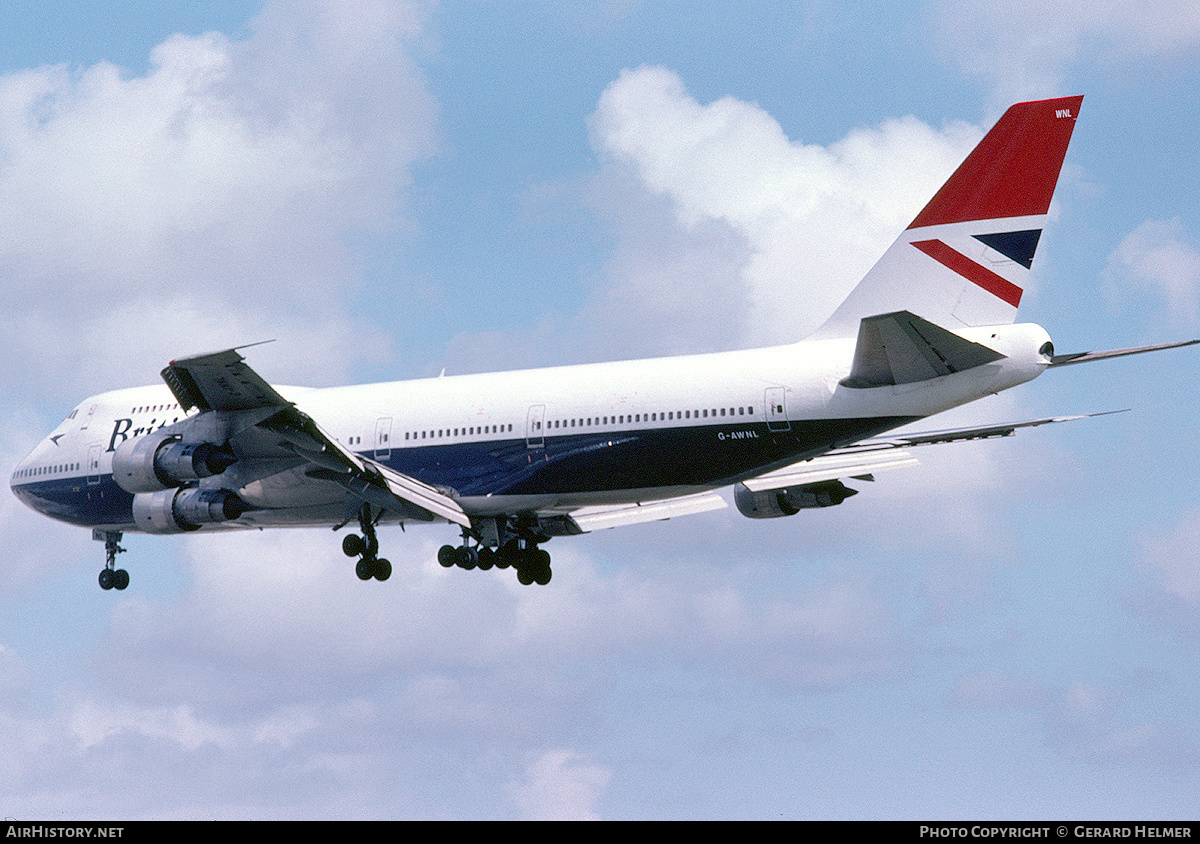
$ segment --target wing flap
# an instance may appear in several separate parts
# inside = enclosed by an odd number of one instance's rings
[[[371,468],[378,472],[390,493],[397,498],[413,504],[439,517],[467,528],[471,527],[470,519],[457,501],[440,491],[416,479],[398,472],[373,461],[367,461]]]
[[[832,454],[810,459],[797,464],[743,481],[744,486],[753,492],[773,490],[851,477],[859,477],[879,471],[916,465],[920,462],[903,451],[889,450],[854,454]]]
[[[251,368],[244,363],[244,358],[236,349],[178,359],[171,362],[160,374],[185,411],[193,409],[220,411],[239,411],[275,406],[288,406],[288,402]]]
[[[587,532],[701,513],[723,508],[727,506],[723,497],[714,492],[708,492],[662,500],[633,504],[582,508],[571,513],[570,517],[582,532]]]

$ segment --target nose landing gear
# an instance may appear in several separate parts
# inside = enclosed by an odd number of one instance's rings
[[[105,542],[106,561],[105,566],[99,574],[98,581],[101,588],[106,591],[112,589],[123,590],[129,585],[129,576],[127,570],[115,568],[116,555],[125,551],[119,544],[123,534],[118,531],[105,531],[97,529],[93,531],[93,539]]]

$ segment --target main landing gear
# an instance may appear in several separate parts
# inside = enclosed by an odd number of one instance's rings
[[[463,545],[456,547],[446,544],[439,549],[438,560],[442,566],[448,568],[456,566],[466,569],[516,568],[519,583],[523,585],[537,584],[545,585],[550,582],[552,575],[549,553],[539,548],[535,542],[521,538],[510,539],[496,548],[484,546],[472,547],[469,543],[469,535],[464,531]]]
[[[370,503],[364,503],[358,513],[358,519],[363,535],[351,534],[344,537],[342,544],[343,553],[351,557],[356,556],[360,557],[355,569],[358,578],[365,581],[374,578],[380,581],[388,580],[392,572],[390,561],[377,557],[379,547],[375,529],[377,521],[382,511],[376,513],[372,520]]]
[[[123,534],[118,531],[111,531],[93,530],[93,539],[105,542],[106,562],[105,566],[101,571],[98,579],[100,587],[106,591],[112,589],[123,590],[129,585],[129,576],[127,570],[115,568],[116,555],[125,551],[119,544]]]
[[[535,521],[521,522],[498,517],[475,524],[472,529],[464,529],[461,546],[443,545],[438,552],[438,562],[446,568],[457,567],[468,569],[515,568],[519,583],[547,585],[552,576],[550,555],[537,545],[550,537],[540,530]],[[387,560],[379,558],[376,526],[383,511],[373,510],[370,504],[364,503],[356,514],[363,535],[351,534],[344,537],[341,548],[347,556],[360,558],[355,569],[360,580],[387,580],[392,572],[392,566]],[[335,530],[345,525],[343,521]]]

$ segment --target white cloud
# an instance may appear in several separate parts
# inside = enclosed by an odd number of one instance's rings
[[[1139,561],[1140,578],[1130,595],[1130,607],[1166,628],[1188,637],[1200,635],[1200,508],[1193,507],[1182,514],[1173,528],[1146,533],[1141,540],[1142,548]]]
[[[1047,714],[1047,740],[1050,746],[1064,756],[1084,759],[1093,764],[1128,766],[1152,766],[1161,770],[1191,771],[1200,757],[1200,748],[1181,722],[1171,717],[1147,719],[1138,706],[1149,692],[1145,690],[1122,689],[1111,685],[1077,681],[1069,684],[1055,699]]]
[[[1000,108],[1016,101],[1077,92],[1063,90],[1063,81],[1071,69],[1082,62],[1128,63],[1190,51],[1200,47],[1200,10],[1189,0],[1173,0],[1150,4],[1127,0],[1072,0],[1051,4],[1033,0],[960,0],[934,3],[928,12],[934,23],[935,43],[967,73],[980,77],[993,86],[993,107]]]
[[[629,170],[647,195],[666,198],[674,212],[674,225],[687,234],[720,225],[694,240],[664,231],[662,221],[651,232],[693,252],[693,258],[677,250],[671,260],[680,268],[655,275],[642,271],[636,286],[651,313],[663,313],[656,301],[685,295],[698,321],[718,327],[739,319],[739,343],[765,344],[798,340],[820,324],[876,260],[978,140],[980,131],[960,122],[938,131],[911,117],[887,121],[877,128],[857,128],[829,147],[789,141],[776,121],[759,107],[728,96],[704,106],[691,97],[676,73],[656,66],[626,71],[604,91],[590,124],[593,145],[603,158]],[[690,265],[723,268],[723,284],[701,274],[701,285],[687,285],[683,278]],[[634,274],[623,264],[616,266],[615,288],[636,288],[619,273]],[[634,254],[643,257],[648,249],[641,245]],[[625,203],[638,208],[636,195]]]
[[[1125,313],[1133,303],[1148,301],[1147,297],[1161,304],[1167,324],[1174,329],[1192,328],[1200,323],[1200,251],[1190,242],[1182,222],[1178,217],[1167,220],[1148,220],[1127,235],[1109,257],[1105,273],[1104,291],[1107,298]]]
[[[349,362],[388,346],[367,318],[351,309],[361,277],[360,259],[345,244],[358,231],[388,232],[403,224],[408,167],[435,149],[435,107],[410,56],[420,37],[423,4],[310,2],[269,4],[255,23],[255,35],[238,42],[217,34],[171,37],[153,50],[149,70],[136,77],[106,62],[77,71],[59,65],[0,76],[0,225],[6,233],[0,252],[6,291],[2,312],[13,356],[24,361],[19,389],[65,376],[81,385],[79,360],[104,356],[118,372],[139,360],[166,361],[179,354],[278,337],[303,350],[302,338],[324,337],[322,353],[294,368],[322,382],[342,377]],[[125,383],[152,382],[150,371]]]
[[[127,706],[99,706],[92,702],[83,702],[72,711],[68,729],[78,752],[85,752],[124,732],[130,732],[154,739],[163,739],[179,744],[183,749],[191,751],[210,743],[228,750],[234,743],[233,737],[227,729],[218,727],[197,718],[191,707],[184,704],[140,710]]]
[[[524,820],[599,820],[595,807],[611,777],[611,773],[606,767],[584,762],[573,752],[566,750],[554,750],[542,754],[529,765],[524,782],[509,786]]]

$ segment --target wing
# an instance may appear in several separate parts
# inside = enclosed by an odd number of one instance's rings
[[[470,521],[459,504],[443,492],[350,451],[273,388],[247,364],[236,349],[174,360],[161,373],[184,410],[197,409],[201,412],[188,423],[226,439],[239,461],[270,461],[289,456],[302,468],[304,477],[336,483],[358,499],[410,519],[424,521],[445,520],[469,527]]]
[[[1094,417],[1122,411],[1112,411],[1105,413],[1054,417],[977,427],[970,427],[873,438],[748,479],[736,485],[734,492],[735,502],[742,513],[753,518],[789,515],[803,508],[832,506],[857,492],[840,484],[841,479],[872,481],[876,472],[916,465],[920,462],[907,451],[910,447],[1006,436],[1011,436],[1019,429]],[[570,511],[544,510],[536,514],[543,529],[549,535],[570,535],[705,512],[727,507],[725,499],[715,491],[659,500],[623,505],[586,507]]]
[[[1010,436],[1019,429],[1100,416],[1122,411],[1110,411],[1096,414],[1050,417],[1019,422],[914,433],[872,438],[744,481],[736,487],[735,496],[743,513],[756,518],[790,514],[801,508],[828,506],[839,503],[856,492],[840,483],[841,479],[873,481],[875,472],[919,464],[908,452],[907,448],[962,441]]]

